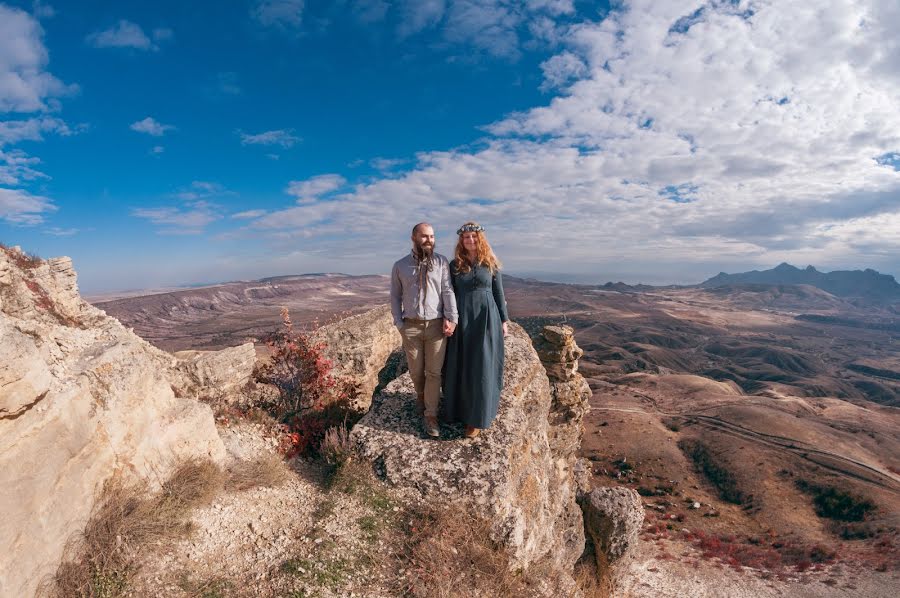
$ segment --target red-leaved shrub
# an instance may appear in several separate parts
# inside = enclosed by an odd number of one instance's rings
[[[283,329],[272,333],[266,339],[266,343],[272,350],[271,360],[257,371],[257,379],[261,382],[274,385],[279,391],[279,400],[269,407],[272,415],[283,424],[285,433],[280,449],[288,457],[299,455],[318,457],[319,448],[327,430],[336,426],[352,426],[361,416],[350,408],[351,386],[331,375],[332,362],[324,356],[325,344],[314,341],[308,333],[295,330],[287,308],[282,308]]]

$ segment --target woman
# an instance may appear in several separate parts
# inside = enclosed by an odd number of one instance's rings
[[[447,420],[465,423],[465,436],[469,438],[477,436],[481,429],[489,427],[497,413],[501,389],[504,358],[504,339],[508,331],[508,317],[500,273],[500,263],[487,241],[483,227],[474,222],[467,222],[457,232],[459,237],[450,271],[459,313],[459,324],[447,343],[444,379],[444,402]]]

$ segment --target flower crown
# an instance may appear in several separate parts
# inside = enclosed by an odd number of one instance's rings
[[[485,229],[480,225],[476,224],[466,224],[457,230],[457,234],[460,235],[466,232],[484,232]]]

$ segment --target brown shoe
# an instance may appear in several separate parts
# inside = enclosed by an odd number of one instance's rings
[[[440,430],[438,421],[437,417],[431,416],[424,416],[425,429],[427,434],[432,437],[440,437]]]
[[[466,424],[464,435],[467,438],[473,438],[479,435],[482,429],[467,425]]]
[[[416,405],[420,416],[424,416],[425,406],[424,397],[422,396],[417,396],[416,399]]]

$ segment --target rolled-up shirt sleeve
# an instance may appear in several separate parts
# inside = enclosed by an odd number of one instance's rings
[[[493,275],[492,284],[492,293],[502,321],[505,322],[509,321],[505,296],[502,284],[502,277],[500,272],[496,271]]]
[[[443,307],[443,317],[456,325],[458,322],[458,311],[455,294],[451,281],[450,270],[450,264],[447,259],[442,260],[441,285],[441,292]]]
[[[391,276],[391,288],[390,292],[391,308],[393,318],[395,326],[399,328],[403,326],[402,303],[402,286],[400,278],[400,274],[398,264],[394,264]]]

